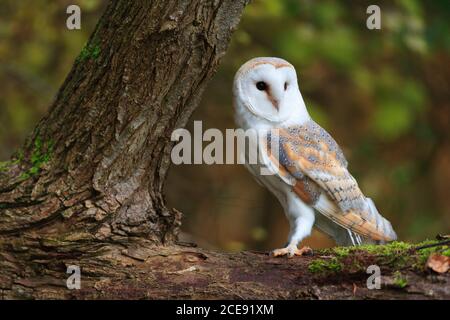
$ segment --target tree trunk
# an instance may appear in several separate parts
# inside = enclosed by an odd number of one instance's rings
[[[259,253],[223,254],[174,244],[182,215],[166,207],[162,192],[172,145],[170,137],[173,130],[184,126],[196,106],[207,83],[225,52],[232,33],[248,0],[188,0],[118,1],[110,2],[103,16],[58,93],[49,111],[11,161],[0,166],[0,297],[6,299],[19,298],[315,298],[354,297],[353,282],[359,283],[368,276],[362,271],[339,274],[343,282],[336,282],[336,278],[310,275],[307,270],[312,257],[288,260],[271,258]],[[442,275],[441,284],[426,284],[416,288],[415,295],[422,296],[431,290],[441,297],[448,297],[448,277]],[[81,290],[69,290],[66,285],[67,269],[71,264],[81,267]],[[359,297],[376,298],[382,291],[390,297],[404,297],[404,292],[388,289],[378,291],[359,290]],[[422,281],[426,275],[421,273],[415,277]],[[439,289],[444,282],[444,290]]]
[[[111,1],[58,93],[47,115],[42,119],[19,152],[7,164],[0,167],[0,242],[2,251],[15,255],[16,244],[27,250],[29,257],[58,255],[57,251],[70,243],[71,248],[65,255],[85,254],[104,243],[125,242],[131,237],[142,237],[154,243],[166,243],[175,239],[182,214],[166,207],[162,192],[167,170],[170,164],[171,134],[174,129],[184,126],[198,103],[204,89],[226,51],[231,35],[238,23],[243,10],[248,0],[211,1],[207,0]],[[48,252],[47,241],[59,248]]]
[[[166,208],[162,192],[164,180],[170,162],[171,134],[174,129],[184,126],[197,104],[206,85],[224,54],[233,31],[236,27],[246,1],[111,1],[104,14],[61,88],[47,115],[41,120],[20,153],[2,172],[0,196],[0,235],[48,234],[61,238],[64,234],[80,237],[92,237],[103,240],[115,236],[145,236],[158,244],[173,239],[180,224],[180,213]]]

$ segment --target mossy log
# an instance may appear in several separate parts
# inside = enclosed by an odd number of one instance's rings
[[[86,245],[80,253],[80,243],[49,241],[44,245],[45,251],[26,248],[24,243],[11,243],[17,251],[15,255],[1,254],[0,271],[0,296],[4,299],[211,299],[450,299],[450,273],[440,274],[428,269],[426,263],[428,256],[435,252],[448,254],[448,247],[435,247],[424,250],[414,250],[414,246],[401,243],[377,247],[339,248],[317,251],[311,256],[289,258],[275,258],[264,252],[223,253],[201,249],[190,245],[155,246],[149,242],[138,239],[129,243],[95,247]],[[69,265],[78,265],[81,270],[81,288],[69,290],[66,284],[69,276],[66,272]],[[371,265],[378,265],[381,272],[381,288],[367,289],[368,276],[367,267]]]

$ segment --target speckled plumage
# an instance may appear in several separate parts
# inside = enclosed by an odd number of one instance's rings
[[[347,169],[348,164],[341,149],[332,137],[314,121],[310,120],[301,125],[279,128],[275,131],[278,136],[279,147],[278,164],[284,170],[283,175],[289,174],[297,180],[292,188],[305,203],[314,207],[319,200],[321,194],[325,194],[339,207],[340,211],[326,216],[342,226],[363,236],[377,240],[390,241],[396,236],[390,231],[391,226],[377,211],[372,209],[366,198],[360,189],[356,181]],[[267,138],[267,151],[271,155],[271,142],[273,133],[268,133]],[[275,158],[271,156],[270,160],[276,162]]]

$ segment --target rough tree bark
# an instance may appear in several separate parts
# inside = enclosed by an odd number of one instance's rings
[[[0,202],[3,213],[0,217],[0,234],[16,234],[39,229],[41,234],[87,232],[103,239],[113,235],[145,235],[157,243],[172,239],[180,222],[180,215],[166,208],[161,191],[169,164],[170,136],[174,128],[183,127],[197,104],[208,80],[212,75],[227,47],[231,35],[239,20],[246,1],[112,1],[66,79],[48,113],[37,126],[25,145],[19,160],[2,175]]]
[[[183,127],[196,106],[207,83],[225,52],[232,33],[248,0],[171,0],[111,1],[88,42],[80,54],[46,115],[11,161],[0,166],[0,297],[5,298],[252,298],[345,297],[335,288],[324,286],[331,293],[321,294],[317,286],[325,280],[303,279],[297,270],[306,269],[309,257],[302,260],[274,260],[258,253],[221,254],[175,244],[181,213],[166,207],[162,192],[171,148],[170,135],[175,128]],[[67,265],[79,265],[82,271],[82,290],[68,290],[66,286]],[[288,282],[280,284],[280,277]]]

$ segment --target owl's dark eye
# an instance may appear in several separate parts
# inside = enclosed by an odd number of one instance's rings
[[[288,87],[288,83],[286,81],[284,84],[284,90],[286,91]]]
[[[263,91],[267,89],[267,84],[265,82],[261,81],[259,82],[257,82],[256,85],[257,89],[261,91]]]

